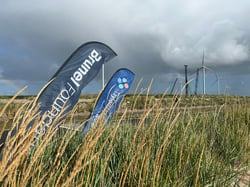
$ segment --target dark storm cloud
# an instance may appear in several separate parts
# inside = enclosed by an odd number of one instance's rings
[[[183,72],[183,65],[188,64],[191,72],[195,71],[197,67],[201,67],[201,58],[204,50],[206,65],[218,71],[222,71],[228,74],[248,74],[250,59],[250,27],[248,22],[250,2],[246,0],[235,1],[231,0],[210,0],[204,1],[192,0],[185,2],[178,0],[151,0],[141,1],[127,0],[120,2],[109,0],[103,1],[99,0],[85,1],[76,0],[72,1],[60,0],[51,1],[47,0],[34,2],[30,0],[19,1],[15,0],[4,1],[0,0],[0,78],[14,80],[24,80],[30,83],[34,81],[44,81],[48,80],[73,51],[81,44],[92,40],[96,40],[106,43],[118,53],[118,57],[107,65],[106,74],[111,75],[118,67],[127,67],[134,71],[138,77],[143,77],[147,79],[156,78],[164,80],[173,80]]]

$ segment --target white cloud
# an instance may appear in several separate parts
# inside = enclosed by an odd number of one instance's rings
[[[191,0],[187,1],[179,0],[126,0],[122,1],[108,0],[93,0],[89,1],[79,0],[53,0],[34,1],[28,0],[10,0],[6,1],[0,0],[0,50],[6,46],[13,52],[0,56],[0,62],[7,59],[10,65],[13,59],[17,59],[13,64],[18,64],[18,59],[25,56],[29,56],[29,64],[41,64],[37,67],[49,66],[53,69],[62,63],[73,50],[86,41],[98,40],[108,44],[118,52],[119,63],[136,69],[140,75],[145,74],[149,75],[169,73],[162,70],[167,67],[182,70],[185,63],[193,67],[200,66],[203,49],[206,56],[206,62],[218,66],[237,65],[249,62],[250,48],[250,28],[248,19],[250,15],[250,0],[202,0]],[[9,76],[11,69],[8,65],[0,65],[2,72],[2,76]],[[154,68],[152,65],[149,61],[154,61]],[[24,74],[23,79],[28,78]],[[143,68],[138,67],[143,64]]]

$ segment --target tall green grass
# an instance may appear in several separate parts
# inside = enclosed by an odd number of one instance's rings
[[[141,97],[134,95],[129,111],[124,106],[110,122],[100,119],[94,128],[84,135],[79,132],[72,131],[58,132],[57,128],[51,127],[46,134],[36,146],[31,149],[35,129],[40,125],[37,119],[33,128],[26,134],[24,128],[34,117],[36,107],[32,101],[25,103],[16,113],[12,122],[13,128],[21,123],[21,127],[15,137],[8,139],[3,151],[3,159],[0,163],[0,185],[5,186],[133,186],[226,186],[242,184],[242,179],[250,168],[250,121],[250,110],[248,106],[239,102],[219,105],[209,110],[185,108],[182,101],[186,99],[176,95],[169,102],[169,108],[162,110],[165,106],[164,97],[154,100],[146,95],[140,108],[144,110],[139,114],[136,106]],[[5,113],[6,107],[14,101],[10,100],[2,110],[1,115]],[[74,123],[74,111],[67,121]],[[245,183],[250,181],[246,179]]]

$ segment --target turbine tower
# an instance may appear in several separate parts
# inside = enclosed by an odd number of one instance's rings
[[[211,69],[209,69],[215,73],[217,85],[217,95],[221,94],[220,93],[220,82],[221,78],[219,78],[218,74],[214,71]]]
[[[188,94],[188,83],[187,70],[188,65],[184,65],[185,69],[185,83],[186,93],[186,97]]]
[[[198,84],[199,74],[200,68],[197,68],[196,73],[195,87],[195,95],[197,95],[198,94],[197,89],[198,91]]]
[[[220,79],[218,78],[218,76],[217,76],[217,94],[219,95],[220,94],[220,82],[219,83]],[[217,75],[217,74],[216,74]]]
[[[203,49],[202,63],[202,67],[201,68],[203,72],[203,94],[204,96],[206,92],[205,87],[205,82],[206,84],[205,79],[205,70],[206,68],[204,64],[204,57],[205,59],[204,55],[204,51]]]

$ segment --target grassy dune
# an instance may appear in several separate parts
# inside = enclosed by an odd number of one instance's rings
[[[125,98],[122,106],[108,125],[101,118],[94,128],[85,135],[74,131],[58,132],[57,128],[51,127],[38,144],[31,148],[35,130],[39,125],[39,119],[35,123],[34,128],[27,133],[24,132],[25,126],[32,120],[36,110],[33,100],[28,100],[17,108],[13,107],[14,113],[8,108],[15,101],[10,99],[0,110],[0,118],[5,114],[5,119],[2,123],[0,134],[11,119],[11,128],[21,124],[20,129],[13,139],[8,139],[3,150],[3,158],[0,164],[0,185],[5,186],[127,186],[214,186],[249,185],[249,178],[247,174],[250,168],[250,110],[248,100],[234,97],[230,98],[225,96],[212,99],[208,101],[203,97],[160,96],[135,95]],[[69,124],[75,122],[75,113],[79,112],[78,105],[67,120]],[[211,108],[199,108],[198,105],[214,106]]]

